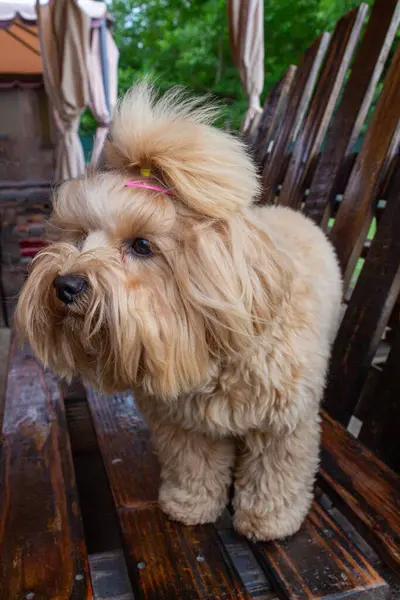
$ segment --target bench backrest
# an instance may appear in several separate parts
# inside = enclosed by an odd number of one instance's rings
[[[262,175],[263,189],[260,202],[286,205],[303,211],[328,232],[336,249],[344,277],[347,307],[333,351],[331,372],[326,391],[326,406],[331,416],[348,426],[392,467],[400,471],[396,424],[400,418],[400,377],[396,377],[396,367],[400,367],[400,311],[399,307],[400,261],[400,47],[395,40],[400,21],[400,0],[377,0],[369,15],[368,5],[362,4],[345,15],[337,24],[332,34],[323,33],[304,54],[298,67],[291,66],[268,95],[260,121],[250,141]]]

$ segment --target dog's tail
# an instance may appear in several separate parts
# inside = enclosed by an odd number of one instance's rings
[[[132,88],[118,104],[111,129],[111,135],[106,147],[106,161],[110,167],[124,171],[130,175],[140,175],[141,170],[150,170],[152,175],[170,188],[182,202],[199,212],[212,217],[222,217],[249,204],[258,193],[259,185],[255,167],[242,142],[234,136],[213,127],[212,123],[218,111],[203,99],[189,99],[182,89],[174,88],[159,99],[152,85],[145,81]]]

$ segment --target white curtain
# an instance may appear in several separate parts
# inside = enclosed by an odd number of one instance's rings
[[[110,31],[106,30],[106,47],[109,99],[110,111],[108,108],[104,86],[101,53],[101,32],[99,28],[93,29],[90,52],[88,59],[89,95],[89,106],[98,124],[95,136],[91,162],[91,166],[95,167],[98,163],[100,158],[111,120],[112,112],[117,100],[118,64],[119,53]]]
[[[42,4],[38,1],[36,5],[37,12],[44,80],[47,93],[52,103],[58,130],[58,141],[56,155],[56,170],[55,177],[57,181],[61,181],[79,176],[84,172],[85,166],[84,155],[78,132],[81,115],[88,101],[87,66],[86,57],[89,52],[91,19],[86,13],[81,10],[76,0],[58,0],[49,4]]]
[[[248,108],[241,129],[243,133],[249,135],[256,126],[261,115],[260,95],[264,85],[264,19],[263,0],[228,0],[228,8],[230,39],[234,59],[239,71],[241,82],[249,101]]]

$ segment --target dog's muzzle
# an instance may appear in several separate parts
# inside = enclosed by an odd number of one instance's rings
[[[56,295],[59,300],[68,305],[73,303],[77,297],[85,291],[87,287],[87,281],[82,277],[77,275],[69,274],[71,275],[57,276],[53,283],[54,287],[56,291]]]

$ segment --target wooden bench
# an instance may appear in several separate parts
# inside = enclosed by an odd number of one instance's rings
[[[149,439],[149,433],[130,394],[104,397],[79,385],[62,389],[52,375],[43,371],[27,346],[20,350],[13,335],[3,421],[0,463],[0,600],[75,599],[230,599],[345,599],[371,600],[400,597],[396,583],[400,574],[400,481],[395,471],[400,469],[399,433],[400,415],[400,322],[398,304],[400,284],[400,184],[399,156],[400,82],[400,49],[392,46],[400,20],[400,2],[392,0],[378,0],[368,17],[365,4],[349,13],[339,21],[332,35],[325,33],[304,54],[298,67],[291,66],[267,98],[259,126],[250,142],[264,182],[261,202],[278,202],[303,210],[329,232],[336,247],[345,278],[347,306],[335,345],[323,412],[323,437],[320,472],[314,505],[300,532],[286,541],[252,545],[232,531],[229,509],[215,526],[188,528],[169,521],[157,506],[159,470]],[[384,84],[372,115],[370,106],[383,79]],[[365,243],[372,220],[377,223],[374,238]],[[353,272],[360,270],[359,256],[366,258],[356,284]],[[355,154],[356,142],[362,133],[361,149]]]

